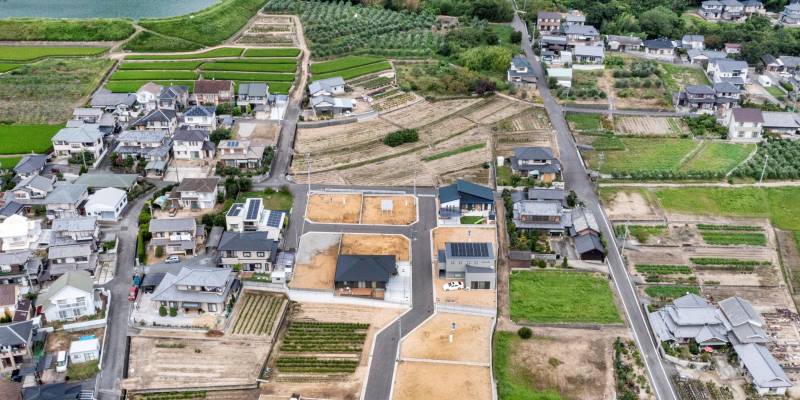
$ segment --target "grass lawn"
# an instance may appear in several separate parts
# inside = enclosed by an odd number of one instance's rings
[[[203,79],[215,79],[219,80],[222,79],[244,81],[251,81],[290,82],[294,80],[294,74],[276,73],[258,73],[219,71],[203,71]]]
[[[460,219],[460,223],[463,224],[477,224],[484,220],[484,218],[480,216],[462,216]]]
[[[202,65],[202,69],[205,71],[232,71],[255,72],[286,72],[293,73],[297,67],[295,61],[290,59],[292,63],[250,63],[245,60],[239,63],[229,62],[209,62]]]
[[[386,60],[384,58],[365,56],[347,56],[327,61],[316,63],[310,65],[310,70],[312,74],[320,74],[343,70],[375,63]]]
[[[496,168],[496,182],[497,186],[511,186],[511,177],[513,173],[510,167],[506,165]]]
[[[258,197],[262,198],[264,209],[287,211],[291,210],[293,203],[293,198],[291,194],[278,191],[272,193],[260,192],[246,192],[240,193],[237,197],[236,202],[243,202],[248,198],[253,198]],[[226,204],[226,208],[227,210],[230,206]]]
[[[157,61],[153,62],[124,62],[117,68],[120,70],[193,70],[198,68],[204,62],[200,61],[168,61],[162,62]]]
[[[300,54],[300,50],[296,48],[264,48],[260,49],[247,49],[245,52],[244,57],[296,57]]]
[[[188,87],[189,92],[193,91],[194,80],[172,80],[168,81],[156,80],[121,80],[117,81],[108,81],[104,87],[114,93],[135,93],[140,87],[149,82],[153,82],[163,86],[170,85],[179,85]]]
[[[107,51],[108,47],[62,47],[40,46],[0,46],[0,60],[11,61],[28,61],[48,57],[78,57],[98,55]]]
[[[0,73],[7,72],[20,67],[20,66],[24,64],[14,64],[4,63],[0,63]]]
[[[689,172],[700,171],[728,172],[734,168],[748,157],[751,152],[755,149],[755,145],[751,144],[738,144],[714,142],[703,143],[703,147],[686,162],[681,166],[681,170]]]
[[[690,139],[660,138],[621,138],[626,150],[622,151],[604,151],[604,160],[600,168],[600,172],[609,174],[618,173],[628,173],[640,171],[656,171],[677,170],[685,156],[691,152],[699,144]],[[596,168],[599,162],[599,155],[595,152],[589,157],[591,165]]]
[[[188,54],[155,55],[135,55],[126,56],[126,60],[185,60],[210,58],[227,57],[239,57],[244,50],[240,48],[234,48],[224,47],[203,52]]]
[[[205,46],[201,44],[174,37],[171,37],[147,31],[143,31],[138,33],[129,41],[123,46],[124,50],[136,52],[169,52],[197,50]]]
[[[596,132],[602,129],[601,114],[567,113],[566,115],[566,119],[574,129],[583,132]]]
[[[382,61],[374,63],[356,67],[332,72],[316,74],[313,75],[313,79],[316,80],[339,76],[346,80],[369,74],[391,69],[392,67],[388,61]]]
[[[515,343],[521,340],[514,332],[499,331],[494,334],[492,354],[493,358],[493,374],[497,384],[497,392],[499,400],[561,400],[560,395],[554,390],[540,390],[536,388],[537,384],[533,379],[533,374],[526,365],[518,363],[512,363],[512,359]]]
[[[73,363],[69,363],[67,373],[67,377],[72,381],[77,381],[86,379],[90,378],[99,372],[99,367],[98,369],[99,360],[90,361],[78,364]]]
[[[511,273],[510,290],[511,318],[516,321],[538,322],[619,323],[621,319],[614,303],[612,293],[607,280],[602,276],[586,273],[551,271],[536,272],[516,271]]]
[[[11,157],[4,157],[0,158],[0,169],[11,169],[15,167],[21,159],[22,158],[17,156],[13,156]]]
[[[14,18],[0,20],[0,40],[7,41],[62,41],[66,42],[87,41],[112,41],[123,40],[131,36],[135,30],[130,20],[116,19],[74,19]]]
[[[661,76],[665,86],[670,93],[678,92],[684,85],[699,84],[703,84],[708,85],[709,83],[702,69],[698,68],[683,67],[665,63],[659,63],[664,72]]]
[[[113,73],[109,79],[110,81],[139,80],[196,80],[198,76],[198,73],[193,71],[180,71],[170,70],[158,71],[136,70],[121,70]]]
[[[778,87],[776,86],[766,86],[765,89],[773,96],[777,98],[784,97],[786,96],[786,92],[785,92]]]
[[[6,155],[13,154],[26,154],[32,151],[36,153],[44,153],[52,147],[51,138],[65,125],[0,125],[0,154]]]

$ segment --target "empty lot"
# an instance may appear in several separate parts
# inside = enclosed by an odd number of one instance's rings
[[[309,195],[306,216],[310,221],[320,223],[332,223],[378,225],[409,225],[417,219],[417,208],[416,199],[411,195],[384,195],[353,193],[314,193]],[[389,201],[390,208],[384,210],[382,205],[383,201]]]
[[[490,367],[478,366],[439,364],[419,362],[400,362],[397,367],[393,391],[393,400],[446,399],[471,400],[488,400],[492,398],[491,379],[491,371]]]
[[[478,363],[489,363],[489,351],[493,318],[487,317],[448,313],[437,313],[409,335],[404,338],[401,345],[401,358],[475,362]],[[448,341],[451,333],[453,334],[453,342]],[[451,330],[453,322],[456,327],[455,331]]]
[[[359,223],[361,208],[362,194],[339,194],[316,193],[309,194],[306,215],[309,220],[320,223],[342,223],[355,224]]]
[[[409,241],[405,236],[399,235],[365,234],[342,234],[340,254],[351,255],[395,255],[398,262],[410,261]]]

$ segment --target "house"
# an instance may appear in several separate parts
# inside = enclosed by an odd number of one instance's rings
[[[96,314],[94,298],[93,280],[89,273],[81,270],[66,272],[52,283],[48,288],[37,297],[37,303],[45,317],[49,321],[68,321]]]
[[[145,130],[147,131],[126,131],[120,134],[117,139],[118,143],[117,147],[115,151],[118,155],[125,156],[131,156],[140,161],[146,161],[145,170],[148,176],[157,177],[163,176],[166,171],[167,165],[171,157],[171,149],[172,143],[171,139],[167,138],[167,131],[162,130],[156,131]]]
[[[454,220],[455,223],[460,223],[460,216],[480,216],[492,220],[494,219],[494,195],[490,188],[459,179],[455,183],[440,188],[438,193],[439,207],[439,218],[443,220]]]
[[[747,80],[748,67],[746,62],[724,58],[725,59],[719,59],[709,60],[706,70],[706,73],[712,83],[728,82],[742,89]]]
[[[762,15],[766,14],[765,8],[762,2],[757,0],[743,0],[742,3],[744,7],[743,12],[747,17],[751,16],[755,14]]]
[[[75,184],[79,184],[87,186],[89,190],[94,190],[107,187],[112,187],[126,191],[131,190],[137,183],[138,175],[134,174],[126,174],[103,172],[91,172],[80,175],[74,182]]]
[[[205,210],[213,208],[217,201],[218,193],[218,187],[220,178],[214,177],[210,178],[184,178],[169,194],[169,199],[172,204],[171,208],[187,208],[193,210]]]
[[[196,129],[190,129],[180,128],[173,134],[173,144],[172,149],[175,160],[210,160],[214,158],[216,149],[216,145],[210,140],[208,131]]]
[[[571,216],[570,218],[572,225],[570,229],[570,236],[581,236],[600,233],[599,225],[593,213],[585,208],[583,207],[576,207],[570,211]]]
[[[249,198],[243,203],[234,203],[226,214],[226,230],[234,232],[249,232],[256,231],[267,232],[268,238],[278,241],[282,239],[282,231],[286,218],[286,213],[282,211],[264,209],[261,198]]]
[[[572,78],[572,68],[547,68],[547,77],[556,79],[557,84],[562,87],[571,88]]]
[[[557,12],[539,11],[537,14],[537,19],[536,26],[538,31],[542,33],[552,32],[560,29],[561,25],[561,14]]]
[[[563,34],[568,38],[567,48],[569,49],[580,45],[595,46],[598,44],[599,36],[599,32],[592,25],[570,25],[563,28]]]
[[[76,243],[83,242],[96,243],[99,239],[99,233],[98,218],[94,216],[76,216],[70,217],[60,218],[53,220],[51,228],[53,236],[57,238],[68,239],[72,242]]]
[[[729,109],[738,106],[740,99],[741,90],[735,86],[727,82],[722,82],[714,85],[713,88],[707,85],[687,85],[676,97],[676,108],[681,109],[685,109],[691,112],[701,114],[712,114],[716,111]]]
[[[205,231],[203,226],[197,224],[194,218],[163,218],[159,219],[154,219],[150,221],[149,231],[152,235],[149,245],[150,248],[162,247],[165,254],[170,255],[180,254],[183,255],[190,255],[194,254],[196,247],[205,238]]]
[[[54,190],[55,177],[49,178],[39,175],[33,175],[19,181],[15,187],[11,191],[14,201],[26,204],[34,203],[29,200],[45,199],[48,194]]]
[[[532,187],[534,188],[529,188],[525,194],[527,200],[540,201],[556,201],[560,202],[563,207],[567,207],[567,198],[566,193],[564,189],[556,188],[542,188]]]
[[[99,124],[102,117],[105,113],[104,109],[96,108],[86,108],[80,107],[78,108],[74,108],[72,118],[73,121],[79,121],[84,123],[93,124]]]
[[[100,90],[93,94],[90,100],[90,106],[93,108],[99,108],[112,115],[118,122],[126,122],[137,116],[139,112],[137,108],[137,99],[135,94],[127,93],[112,93]]]
[[[532,66],[525,56],[518,54],[513,57],[507,72],[507,80],[512,83],[530,83],[534,84],[538,81],[534,70]]]
[[[191,107],[185,111],[183,119],[184,124],[190,129],[204,129],[210,131],[212,131],[217,128],[216,106],[200,106],[196,105]]]
[[[311,97],[340,95],[345,93],[345,82],[343,77],[334,77],[312,81],[308,86],[308,90]]]
[[[568,26],[577,25],[581,26],[585,25],[586,17],[578,10],[571,10],[566,14],[563,25]]]
[[[639,51],[642,49],[643,43],[641,38],[634,36],[606,35],[606,46],[609,51],[618,51],[622,52],[631,51]]]
[[[729,55],[735,54],[739,54],[741,51],[741,44],[739,43],[725,43],[724,46],[724,52]]]
[[[343,114],[348,114],[352,112],[355,106],[352,99],[341,98],[328,96],[315,96],[310,99],[309,103],[315,115],[324,115],[337,116]]]
[[[728,138],[730,141],[745,142],[759,142],[762,137],[764,119],[761,110],[752,108],[736,108],[732,110],[728,119]]]
[[[221,103],[227,103],[232,101],[234,96],[234,83],[229,80],[197,80],[194,85],[193,96],[197,104],[206,105],[217,105]]]
[[[557,62],[560,56],[567,50],[568,40],[566,36],[560,35],[542,35],[539,39],[540,53],[543,61],[549,64]]]
[[[232,268],[236,265],[240,266],[242,271],[271,272],[277,255],[278,241],[268,238],[267,232],[236,232],[226,231],[222,235],[219,245],[217,249],[220,256],[219,264],[224,267]]]
[[[48,253],[47,257],[49,265],[49,273],[51,277],[57,277],[71,271],[85,271],[93,276],[98,263],[93,243],[76,243],[67,245],[51,246],[48,249]]]
[[[383,298],[386,286],[391,277],[397,274],[396,256],[392,255],[345,255],[341,254],[338,256],[334,278],[334,287],[336,295]]]
[[[724,5],[721,1],[713,0],[708,1],[702,1],[699,9],[698,14],[704,18],[711,20],[717,20],[721,19],[723,14],[724,9]]]
[[[559,160],[554,157],[551,149],[547,147],[522,147],[514,149],[514,155],[510,159],[512,173],[523,177],[527,177],[547,183],[552,182],[560,177],[561,171],[561,166]]]
[[[780,21],[783,25],[787,25],[794,26],[800,25],[800,3],[794,2],[790,4],[786,5],[784,9],[780,14]]]
[[[689,49],[686,53],[688,57],[690,62],[694,64],[702,64],[714,59],[726,58],[727,54],[721,51],[707,50],[693,49]]]
[[[746,15],[744,13],[744,5],[740,2],[736,0],[719,0],[723,7],[721,18],[722,20],[733,21],[742,21],[746,19]]]
[[[178,121],[177,111],[169,109],[154,109],[144,116],[133,122],[130,126],[137,131],[165,131],[170,137],[177,127]]]
[[[242,107],[255,107],[259,105],[265,106],[268,104],[269,92],[269,84],[262,82],[253,82],[249,83],[240,83],[238,91],[236,105]]]
[[[24,179],[34,175],[38,175],[43,171],[49,157],[48,155],[43,155],[31,154],[22,156],[20,160],[16,165],[13,170],[17,177]]]
[[[513,215],[512,218],[517,229],[532,231],[543,231],[553,235],[559,235],[563,233],[571,223],[569,217],[569,212],[565,210],[560,200],[521,200],[513,203],[512,210]]]
[[[673,58],[675,55],[675,47],[672,41],[664,38],[660,38],[656,39],[646,40],[643,43],[646,55],[658,58]]]
[[[9,252],[35,249],[42,233],[41,223],[39,220],[29,219],[26,217],[18,215],[12,215],[4,220],[0,225],[0,251],[5,252]]]
[[[237,167],[243,169],[256,169],[261,168],[266,148],[265,145],[252,143],[246,140],[222,140],[217,147],[220,160],[225,166]]]
[[[747,380],[751,383],[756,391],[760,395],[773,395],[784,396],[788,388],[793,387],[793,384],[777,361],[765,346],[752,343],[734,344],[733,347],[739,361],[739,367],[745,371]]]
[[[741,100],[742,89],[731,83],[725,81],[714,84],[715,100],[716,107],[719,109],[726,110],[734,107],[738,107]]]
[[[725,299],[719,302],[719,307],[725,317],[726,317],[730,327],[729,338],[736,343],[766,343],[772,340],[763,330],[764,323],[760,316],[748,301],[737,296]]]
[[[128,202],[127,192],[116,188],[103,188],[90,195],[84,207],[87,216],[96,216],[99,221],[110,222],[114,222],[118,221]]]
[[[78,127],[68,128],[63,128],[54,135],[51,140],[53,144],[53,151],[57,157],[68,157],[81,154],[83,152],[90,154],[95,163],[99,162],[105,150],[105,144],[103,140],[104,135],[98,124],[84,124]]]
[[[597,46],[577,45],[573,50],[573,55],[575,64],[585,64],[602,65],[604,61],[604,48],[601,46]]]
[[[0,325],[0,371],[5,372],[9,372],[19,368],[23,362],[32,355],[32,349],[31,342],[33,335],[34,327],[32,319],[22,322],[12,323],[4,325]]]
[[[578,236],[574,238],[575,248],[579,258],[584,261],[593,261],[604,262],[605,258],[605,249],[598,235],[594,233],[586,235]]]
[[[800,123],[798,123],[798,115],[791,112],[772,112],[762,111],[763,123],[763,128],[765,131],[791,135],[797,134],[798,130],[800,127]]]
[[[13,317],[16,310],[16,307],[20,286],[15,284],[0,284],[0,318]]]
[[[91,337],[89,338],[82,338],[77,341],[72,341],[70,344],[69,353],[70,363],[79,364],[100,359],[100,341],[95,337]]]
[[[778,57],[778,62],[783,66],[783,72],[793,75],[797,75],[800,70],[800,57],[794,56],[787,56],[783,55],[783,56]]]
[[[179,314],[209,313],[217,316],[224,315],[227,305],[231,299],[237,295],[240,287],[231,270],[215,268],[182,267],[178,274],[166,273],[161,281],[153,292],[151,299],[159,306],[177,310]]]
[[[76,184],[68,184],[58,182],[52,192],[48,194],[42,203],[45,205],[46,211],[49,217],[75,216],[80,214],[80,207],[84,201],[88,199],[88,189],[86,185]]]
[[[781,62],[776,59],[775,57],[770,54],[764,54],[761,56],[761,60],[764,65],[764,70],[770,72],[779,72],[783,70],[783,66]]]
[[[495,259],[492,244],[487,242],[446,242],[444,250],[438,250],[439,275],[447,279],[464,279],[466,288],[473,289],[494,289],[496,284]]]
[[[142,107],[145,112],[150,112],[158,108],[158,100],[163,88],[162,86],[152,82],[148,82],[139,88],[136,93],[136,97],[137,101]]]
[[[188,86],[166,86],[161,89],[157,99],[157,107],[161,109],[178,111],[184,109],[188,104],[189,97]]]
[[[690,49],[705,50],[704,35],[693,35],[687,34],[682,37],[681,42],[681,48],[688,50]]]
[[[728,336],[729,324],[722,312],[698,295],[692,294],[687,294],[674,300],[669,304],[656,311],[648,313],[648,319],[657,339],[661,342],[666,342],[683,344],[692,341],[701,346],[721,346],[729,343]]]
[[[10,285],[24,284],[33,285],[38,284],[41,271],[41,260],[37,257],[32,257],[32,252],[29,250],[19,250],[21,251],[5,252],[0,253],[0,284],[12,284]]]

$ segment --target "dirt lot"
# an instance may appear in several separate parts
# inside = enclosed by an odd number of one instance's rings
[[[255,141],[269,145],[275,145],[280,129],[280,124],[273,122],[262,122],[243,122],[236,125],[236,138]]]
[[[340,254],[353,255],[395,255],[398,261],[410,261],[410,256],[409,241],[405,236],[399,235],[363,234],[342,234]]]
[[[414,196],[408,195],[365,195],[363,198],[362,212],[360,224],[365,224],[388,225],[408,225],[414,222],[417,218],[417,208]],[[392,200],[393,208],[392,212],[382,212],[380,203],[384,200]]]
[[[659,220],[663,219],[663,215],[661,215],[661,211],[651,206],[652,203],[646,198],[644,193],[629,191],[617,191],[611,201],[604,202],[604,208],[609,219],[613,221],[646,221]]]
[[[491,343],[492,318],[449,313],[436,313],[433,317],[419,327],[411,334],[403,339],[401,346],[401,357],[412,359],[427,359],[484,363],[488,364],[490,360],[489,350]],[[453,342],[448,342],[452,323],[456,324]]]
[[[270,348],[262,342],[250,340],[245,341],[237,340],[210,338],[192,339],[186,338],[174,339],[137,336],[131,339],[129,373],[129,378],[123,382],[123,387],[129,389],[175,389],[189,387],[198,388],[254,384]]]
[[[639,136],[677,136],[687,132],[687,128],[684,122],[676,118],[642,117],[618,117],[614,119],[614,124],[618,133],[626,135]]]
[[[55,331],[47,335],[46,352],[68,351],[72,341],[77,341],[80,337],[93,335],[99,339],[102,343],[103,340],[104,328],[95,328],[97,329],[85,330],[77,332]]]
[[[446,399],[473,400],[487,400],[492,398],[491,381],[491,371],[489,367],[475,366],[439,364],[414,362],[401,362],[397,367],[393,391],[393,400]]]
[[[355,224],[359,223],[361,208],[361,194],[338,194],[314,193],[309,195],[306,212],[306,218],[314,222],[323,223],[342,223]]]
[[[446,242],[492,242],[493,253],[497,254],[497,242],[496,227],[438,227],[433,230],[433,249],[432,260],[438,260],[438,250],[444,249]],[[472,306],[494,308],[496,304],[496,292],[492,290],[475,290],[467,291],[463,290],[446,292],[441,288],[448,280],[439,277],[438,263],[434,263],[433,272],[436,302]]]
[[[302,236],[298,249],[297,258],[292,280],[289,285],[291,288],[314,289],[328,289],[332,290],[341,235],[337,234],[317,233],[310,233]]]

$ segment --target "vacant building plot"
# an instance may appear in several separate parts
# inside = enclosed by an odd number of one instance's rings
[[[490,358],[489,350],[493,323],[493,318],[489,317],[439,312],[435,314],[403,339],[401,343],[401,358],[423,360],[421,359],[469,362],[489,364]]]
[[[417,220],[417,202],[413,195],[368,195],[364,194],[363,201],[361,219],[360,224],[385,225],[408,225]]]
[[[309,193],[306,213],[306,218],[313,222],[322,223],[337,223],[358,224],[360,220],[361,209],[362,205],[362,195],[359,193],[348,194],[342,193]]]
[[[122,387],[130,391],[159,389],[166,390],[189,388],[205,388],[232,387],[256,384],[256,380],[271,346],[260,341],[205,337],[198,334],[196,338],[166,338],[138,336],[131,338],[128,373],[129,378],[124,381]]]
[[[238,122],[235,126],[235,137],[241,140],[246,140],[257,141],[266,145],[272,146],[276,143],[281,127],[279,123],[265,122]]]
[[[402,235],[378,234],[343,234],[341,239],[340,254],[349,255],[392,255],[396,256],[398,262],[406,262],[410,261],[409,239]]]
[[[642,190],[620,190],[605,187],[600,189],[600,194],[603,201],[604,209],[609,219],[613,221],[656,221],[663,220],[663,211],[659,208],[654,206],[654,202],[649,198],[654,195],[648,191]]]
[[[491,369],[487,366],[480,366],[415,362],[401,362],[397,365],[393,389],[393,400],[442,399],[448,398],[470,400],[488,400],[492,398],[492,390]]]
[[[276,321],[280,316],[286,303],[285,297],[264,292],[246,291],[240,297],[235,307],[233,314],[233,321],[228,332],[230,335],[259,336],[273,337]]]
[[[437,227],[432,232],[432,260],[438,260],[438,250],[444,250],[447,242],[486,242],[491,243],[494,254],[497,255],[497,233],[495,227],[485,227],[471,226],[469,227]],[[467,290],[444,291],[443,286],[449,281],[439,276],[439,264],[435,261],[432,272],[433,277],[435,301],[447,304],[453,304],[489,308],[494,308],[496,304],[496,290]]]
[[[293,276],[289,286],[295,289],[319,289],[332,290],[341,238],[341,234],[320,233],[312,232],[302,236],[298,248]]]
[[[614,125],[618,133],[622,135],[641,136],[679,136],[689,132],[684,122],[677,118],[671,117],[662,118],[658,117],[642,117],[626,116],[624,117],[616,117],[614,120]]]

